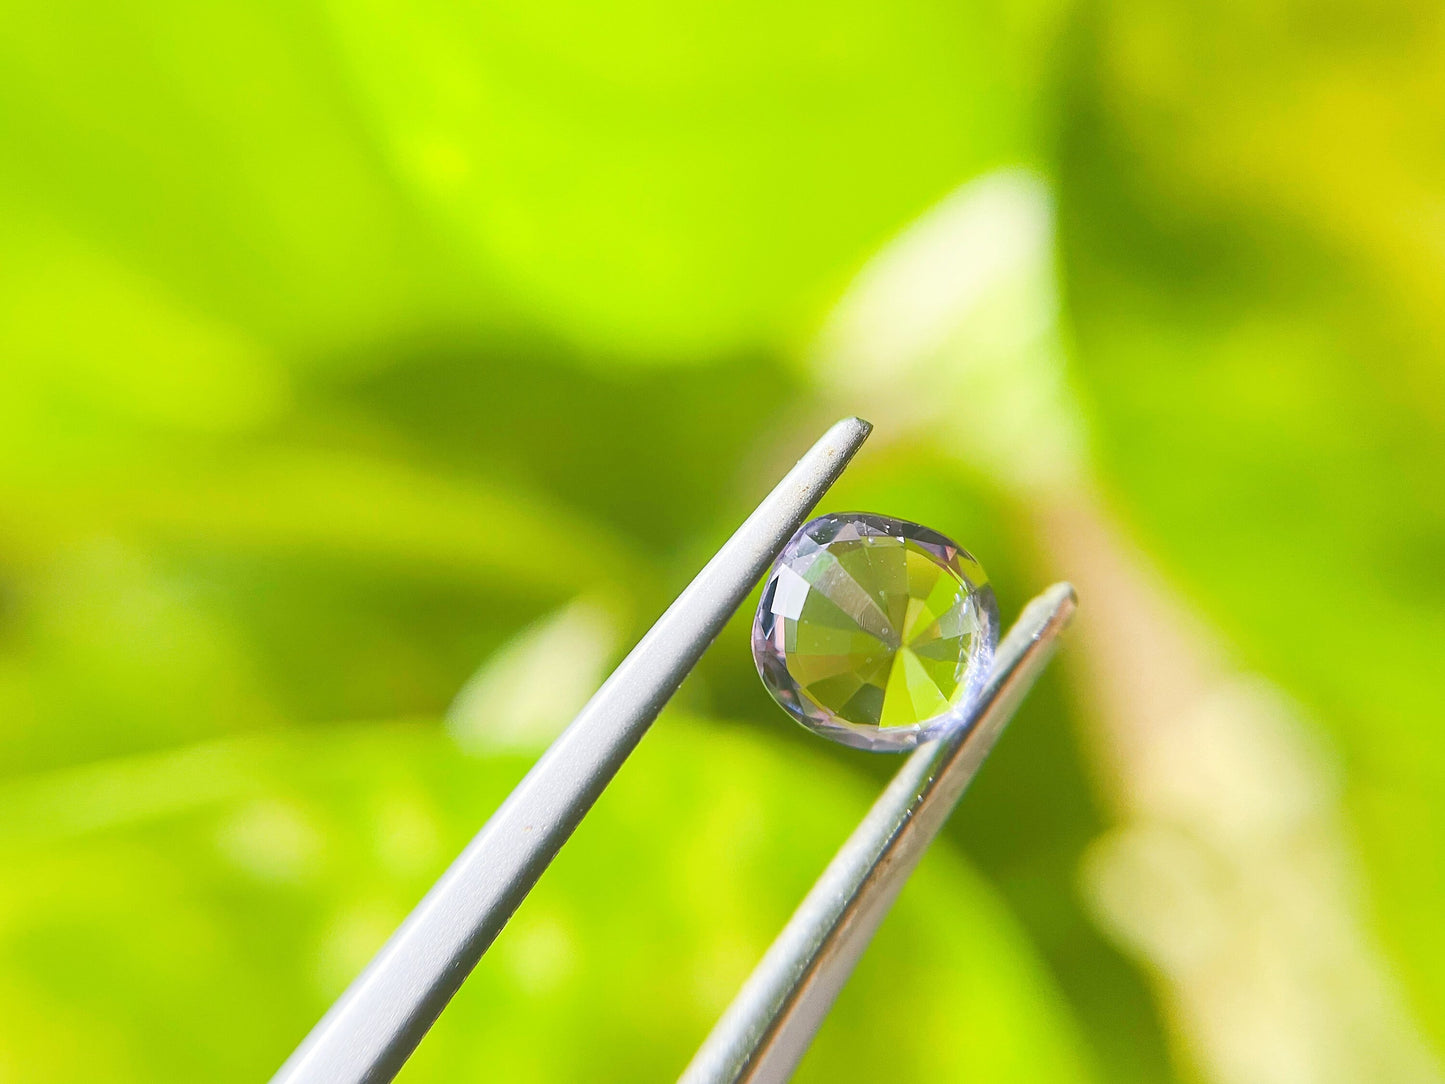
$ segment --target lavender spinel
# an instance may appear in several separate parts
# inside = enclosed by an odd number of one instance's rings
[[[767,578],[753,630],[753,653],[766,687],[784,708],[810,729],[848,745],[877,750],[905,750],[942,733],[961,719],[961,709],[977,690],[991,662],[998,635],[998,610],[984,571],[969,553],[938,532],[914,523],[865,513],[823,515],[804,525],[783,550]]]

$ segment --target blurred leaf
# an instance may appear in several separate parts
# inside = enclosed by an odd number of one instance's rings
[[[1049,0],[1008,7],[913,0],[905,4],[682,6],[643,2],[598,9],[586,4],[404,4],[378,0],[330,7],[345,54],[394,170],[496,270],[508,296],[546,325],[609,356],[677,359],[798,340],[847,269],[890,229],[965,175],[1031,153],[1031,93],[1027,88],[1040,52],[1039,31],[1058,8]]]
[[[324,22],[309,5],[230,2],[199,7],[166,1],[112,8],[71,0],[58,4],[13,0],[5,5],[6,36],[0,46],[0,185],[15,218],[77,235],[139,275],[167,284],[180,305],[292,356],[324,361],[337,348],[438,315],[480,315],[474,275],[430,232],[373,151],[327,42]]]
[[[0,617],[0,722],[0,774],[291,721],[346,717],[382,709],[433,713],[445,706],[466,676],[511,627],[584,589],[597,590],[626,612],[629,600],[622,586],[640,578],[627,549],[601,529],[531,496],[496,492],[474,480],[463,484],[358,457],[281,450],[216,461],[111,468],[90,464],[82,481],[0,486],[7,498],[3,523],[13,555],[13,598]],[[439,636],[428,633],[447,612],[453,623]],[[427,653],[408,645],[418,639],[431,642]],[[451,660],[437,672],[435,655]]]
[[[627,550],[604,531],[533,494],[506,493],[472,479],[461,485],[384,460],[297,449],[251,450],[244,456],[227,455],[175,465],[150,462],[142,479],[101,465],[64,488],[29,486],[8,489],[9,505],[26,511],[12,526],[13,537],[45,539],[78,531],[106,530],[156,540],[200,544],[322,550],[328,553],[435,568],[464,580],[516,577],[530,584],[562,588],[609,574],[620,579],[631,568]]]
[[[695,571],[678,548],[696,543],[699,523],[730,532],[786,466],[759,468],[759,452],[782,440],[790,443],[778,455],[801,454],[814,435],[791,433],[789,410],[804,392],[775,356],[753,355],[723,358],[685,368],[599,369],[562,344],[542,336],[472,337],[454,334],[425,341],[381,345],[397,359],[387,368],[364,366],[360,376],[325,389],[339,413],[358,414],[392,435],[411,460],[447,473],[549,495],[628,537],[636,548],[683,575]]]
[[[262,741],[251,739],[73,771],[0,789],[0,851],[11,874],[0,889],[0,997],[13,1024],[0,1040],[0,1061],[13,1076],[40,1084],[71,1080],[255,1080],[273,1070],[525,768],[521,759],[468,760],[433,728],[378,727]],[[413,1081],[471,1076],[540,1081],[668,1079],[675,1075],[817,872],[867,805],[869,793],[813,757],[784,756],[756,738],[672,716],[663,720],[519,913],[402,1076]],[[799,1078],[921,1080],[1080,1081],[1088,1078],[1071,1025],[1020,935],[984,884],[943,848],[924,863],[839,1003]]]
[[[1438,659],[1445,651],[1445,580],[1440,571],[1445,540],[1445,336],[1438,198],[1445,160],[1435,136],[1445,118],[1445,26],[1428,6],[1344,4],[1313,12],[1286,3],[1213,12],[1104,2],[1087,8],[1069,85],[1063,179],[1063,243],[1080,350],[1079,370],[1097,411],[1098,435],[1109,469],[1146,531],[1193,586],[1193,597],[1263,671],[1283,677],[1333,729],[1349,759],[1353,800],[1384,931],[1436,1038],[1445,1038],[1445,943],[1436,917],[1445,906],[1445,837],[1445,737],[1422,721],[1439,715]]]
[[[188,306],[167,287],[48,223],[7,220],[0,228],[0,348],[6,358],[6,394],[0,401],[0,449],[10,469],[79,456],[78,438],[102,438],[113,444],[147,429],[191,435],[244,431],[270,420],[289,403],[288,378],[272,356],[244,334]]]

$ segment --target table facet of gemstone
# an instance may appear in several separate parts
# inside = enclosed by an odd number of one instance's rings
[[[753,633],[753,651],[766,686],[783,707],[810,728],[843,743],[873,749],[903,749],[942,732],[979,684],[990,662],[998,633],[997,609],[983,570],[967,551],[935,531],[910,522],[862,513],[821,516],[805,525],[785,547],[766,582]]]

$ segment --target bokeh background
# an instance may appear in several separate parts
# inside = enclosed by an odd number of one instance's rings
[[[1445,7],[1416,0],[995,0],[736,4],[271,0],[4,0],[0,36],[0,1082],[258,1081],[266,1079],[643,628],[824,425],[847,413],[874,420],[876,433],[827,504],[917,519],[963,540],[992,574],[1006,620],[1045,582],[1073,579],[1083,604],[1068,643],[899,903],[800,1071],[800,1080],[1285,1084],[1440,1081],[1445,1031],[1445,150]],[[403,1081],[670,1081],[897,761],[821,743],[771,705],[752,670],[743,615],[727,630],[421,1048]]]

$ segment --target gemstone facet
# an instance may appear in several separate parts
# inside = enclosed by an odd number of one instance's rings
[[[823,515],[804,525],[783,550],[767,577],[753,628],[753,653],[765,685],[787,712],[814,731],[848,745],[875,750],[902,750],[938,736],[963,720],[962,710],[980,687],[990,665],[998,635],[998,609],[983,569],[968,552],[941,534],[918,524],[865,513]]]

